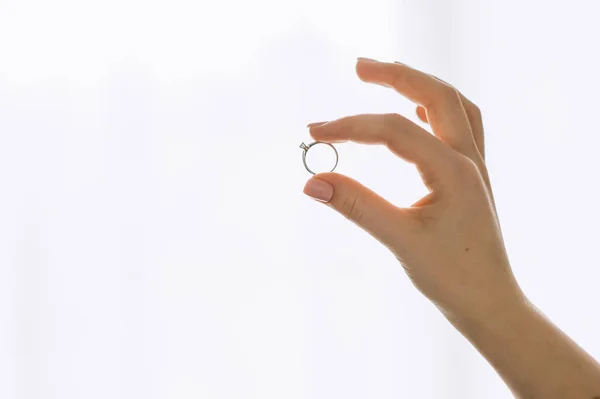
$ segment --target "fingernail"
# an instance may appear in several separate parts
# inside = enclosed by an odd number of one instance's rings
[[[329,183],[323,180],[316,178],[311,178],[306,184],[304,188],[304,193],[310,197],[316,200],[324,202],[329,202],[333,195],[334,191],[334,187]]]
[[[308,128],[313,127],[319,126],[325,124],[329,122],[327,121],[321,121],[323,122],[319,122],[309,123],[307,126]]]
[[[362,57],[358,57],[358,61],[360,61],[372,63],[377,63],[380,62],[374,59]]]
[[[404,66],[408,68],[415,69],[412,66],[405,63],[400,62],[398,61],[394,61],[394,63],[400,65]]]

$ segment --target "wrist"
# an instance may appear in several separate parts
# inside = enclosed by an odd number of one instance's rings
[[[471,335],[477,334],[487,331],[499,331],[516,323],[520,323],[529,318],[533,317],[536,311],[534,307],[521,290],[518,287],[503,295],[499,295],[493,298],[491,296],[481,301],[465,310],[450,312],[441,310],[445,317],[464,335],[469,339]]]

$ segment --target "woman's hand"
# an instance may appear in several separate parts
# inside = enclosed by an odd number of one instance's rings
[[[478,108],[450,85],[434,77],[399,63],[386,63],[360,58],[355,69],[363,81],[388,86],[418,104],[417,113],[421,120],[430,124],[433,135],[399,114],[361,115],[347,117],[325,123],[310,124],[310,134],[315,140],[327,142],[351,141],[360,143],[385,145],[398,156],[416,165],[430,193],[409,208],[397,207],[350,178],[334,173],[319,174],[307,182],[304,193],[327,204],[364,229],[389,248],[399,260],[416,287],[450,317],[473,317],[491,312],[523,300],[521,292],[512,274],[504,247],[484,159],[484,142],[481,115]]]
[[[398,114],[370,115],[356,115],[325,123],[310,124],[310,133],[315,140],[327,142],[351,141],[369,144],[383,144],[401,158],[416,165],[430,193],[408,208],[397,207],[350,178],[334,173],[319,174],[308,181],[304,189],[306,194],[329,205],[371,234],[393,252],[417,288],[430,299],[495,368],[518,398],[600,398],[600,365],[540,313],[525,298],[513,276],[504,247],[484,158],[483,128],[479,110],[453,87],[432,76],[398,63],[384,63],[360,58],[357,67],[358,76],[364,81],[389,87],[418,104],[417,113],[421,120],[430,124],[433,135]]]

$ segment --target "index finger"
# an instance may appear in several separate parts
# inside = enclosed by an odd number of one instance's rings
[[[398,156],[416,165],[421,172],[426,184],[433,189],[438,188],[448,181],[452,168],[453,161],[457,159],[459,155],[428,132],[399,114],[359,114],[334,120],[327,123],[310,126],[310,134],[316,141],[333,142],[353,141],[357,143],[370,144],[381,144],[385,145]]]

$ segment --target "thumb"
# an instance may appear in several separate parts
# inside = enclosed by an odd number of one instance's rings
[[[397,240],[403,229],[402,228],[405,223],[402,210],[358,182],[346,176],[335,173],[323,173],[310,178],[304,188],[304,193],[310,197],[325,204],[334,209],[369,233],[378,240],[387,245]]]

